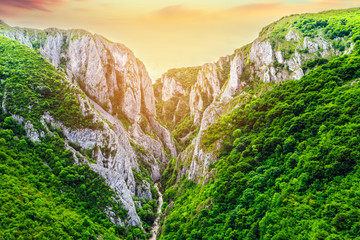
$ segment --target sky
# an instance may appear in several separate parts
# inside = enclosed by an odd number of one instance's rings
[[[202,65],[207,62],[215,62],[219,57],[231,54],[236,49],[254,40],[263,27],[280,18],[294,13],[317,12],[324,10],[355,7],[360,7],[360,0],[191,0],[92,0],[0,0],[0,19],[4,20],[8,25],[43,29],[53,27],[64,29],[84,29],[93,33],[101,34],[111,41],[123,43],[132,50],[139,59],[143,61],[153,81],[170,68]]]

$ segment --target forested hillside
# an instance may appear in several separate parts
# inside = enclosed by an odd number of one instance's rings
[[[0,124],[0,239],[148,239],[158,228],[155,219],[159,216],[161,221],[158,239],[166,240],[181,239],[275,239],[360,239],[360,8],[285,17],[263,28],[257,39],[215,62],[196,67],[169,69],[153,86],[145,67],[124,45],[113,43],[98,35],[79,30],[38,30],[13,28],[0,21]],[[157,181],[163,194],[164,205],[158,206],[159,191],[153,186]],[[157,207],[163,212],[157,215]]]
[[[360,155],[360,84],[360,58],[358,18],[354,16],[347,18],[345,13],[342,19],[338,11],[335,18],[330,12],[317,15],[294,16],[297,26],[303,33],[311,35],[326,32],[331,39],[345,38],[348,45],[354,45],[351,54],[333,58],[329,61],[322,59],[310,61],[302,67],[309,74],[296,81],[289,81],[275,85],[264,83],[261,87],[245,90],[239,98],[239,103],[230,114],[220,117],[216,123],[207,129],[201,139],[202,147],[208,151],[215,149],[218,144],[222,143],[221,151],[217,153],[219,160],[210,164],[207,170],[208,174],[197,184],[183,175],[183,163],[172,160],[163,175],[162,182],[164,186],[165,216],[160,239],[356,239],[360,233],[359,191],[360,177],[359,163]],[[282,32],[277,25],[272,25],[263,31],[270,29]],[[264,92],[260,89],[271,86],[271,91]],[[333,45],[344,43],[335,40]],[[286,18],[279,23],[288,22]],[[330,16],[325,21],[324,16]]]
[[[2,104],[0,115],[0,210],[0,239],[116,239],[128,236],[137,236],[141,238],[145,238],[143,231],[138,227],[130,227],[129,231],[119,223],[127,218],[127,213],[116,195],[99,175],[91,170],[85,162],[76,164],[73,153],[65,142],[61,129],[53,125],[42,124],[40,118],[45,111],[51,114],[68,126],[75,128],[86,128],[99,129],[103,128],[102,124],[94,120],[92,115],[83,116],[76,95],[79,91],[67,83],[63,74],[56,71],[54,67],[33,51],[17,42],[0,36],[0,97]],[[41,130],[42,134],[31,141],[26,135],[36,130]],[[87,161],[94,162],[89,154]],[[111,223],[111,219],[119,224]],[[77,147],[75,142],[73,147]]]

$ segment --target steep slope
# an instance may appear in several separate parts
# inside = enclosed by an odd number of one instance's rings
[[[83,237],[96,238],[100,236],[109,237],[115,234],[110,228],[116,229],[116,236],[127,235],[125,226],[137,225],[142,227],[132,197],[137,196],[151,200],[151,193],[144,195],[147,190],[137,191],[135,187],[149,184],[136,181],[133,172],[140,168],[136,160],[137,156],[126,137],[121,135],[121,130],[115,131],[101,117],[90,105],[82,91],[66,81],[64,75],[58,72],[47,61],[25,46],[13,40],[0,36],[0,88],[1,108],[0,112],[1,122],[1,172],[2,184],[1,193],[2,209],[1,238],[8,239],[30,236],[37,238],[72,238],[78,239]],[[139,227],[129,229],[141,237],[145,237]],[[96,172],[100,173],[105,179],[103,180]]]
[[[171,202],[163,229],[161,239],[353,239],[359,235],[360,213],[358,207],[359,162],[360,152],[359,124],[360,104],[359,94],[360,60],[360,44],[355,54],[334,59],[298,81],[289,81],[263,94],[258,99],[250,98],[228,115],[224,116],[206,131],[202,139],[207,149],[211,150],[220,138],[225,142],[219,154],[220,160],[206,169],[210,176],[201,184],[197,185],[185,178],[170,188],[168,184],[163,201]],[[171,163],[164,176],[164,182],[172,182],[171,174],[178,175],[176,165]]]
[[[176,69],[172,69],[165,73],[157,81],[154,86],[156,97],[156,103],[158,118],[168,127],[178,144],[179,148],[183,150],[193,139],[198,133],[203,111],[215,100],[228,77],[230,68],[230,56],[220,58],[216,63],[208,63],[200,67],[192,67]]]
[[[284,18],[264,28],[259,37],[254,42],[235,51],[231,58],[229,78],[213,101],[202,113],[199,134],[178,158],[171,161],[163,175],[162,182],[165,190],[164,201],[169,202],[162,231],[162,239],[292,239],[296,236],[300,239],[336,239],[339,235],[351,238],[357,235],[358,214],[355,203],[345,196],[339,200],[329,196],[341,196],[346,193],[354,194],[357,185],[358,131],[357,126],[358,106],[355,102],[358,87],[356,83],[359,76],[359,49],[355,50],[359,39],[360,29],[359,8],[311,14],[295,15]],[[321,215],[333,206],[331,201],[336,201],[336,212]],[[298,81],[283,82],[299,79],[305,74],[311,74]],[[344,54],[352,54],[350,57],[335,58]],[[342,105],[349,100],[347,109]],[[311,229],[306,226],[319,226]],[[340,176],[347,178],[342,182]],[[325,148],[318,148],[319,144]]]
[[[315,66],[323,64],[333,57],[353,52],[354,44],[358,37],[356,33],[358,20],[356,17],[359,11],[358,9],[350,9],[316,14],[296,15],[284,18],[264,28],[257,39],[253,42],[235,51],[233,55],[220,59],[217,63],[205,64],[198,73],[196,82],[192,85],[189,99],[190,113],[194,125],[199,126],[199,133],[187,149],[180,154],[178,163],[183,166],[182,174],[188,173],[188,178],[199,181],[204,176],[210,163],[217,160],[216,153],[221,146],[221,142],[210,151],[206,151],[202,146],[201,139],[205,130],[210,126],[222,115],[228,113],[239,104],[247,93],[253,95],[255,89],[262,88],[257,94],[272,88],[274,84],[281,83],[288,80],[299,79]],[[185,130],[182,135],[177,132],[176,126],[174,134],[182,136],[187,134]],[[182,129],[181,125],[177,126]]]
[[[151,222],[156,217],[150,217],[156,210],[156,203],[157,193],[152,182],[159,179],[160,173],[159,164],[154,157],[132,141],[121,122],[112,116],[96,111],[96,103],[91,103],[80,89],[67,81],[64,75],[58,72],[44,59],[35,52],[17,42],[1,36],[0,86],[1,110],[2,121],[1,128],[12,130],[2,131],[5,141],[3,160],[9,161],[13,159],[20,166],[23,157],[26,165],[26,159],[35,159],[33,172],[39,171],[39,179],[35,176],[27,178],[26,171],[19,174],[25,174],[24,178],[13,179],[17,182],[23,182],[34,188],[31,192],[44,191],[43,187],[51,189],[56,188],[55,193],[62,195],[63,200],[70,199],[66,206],[71,207],[70,211],[81,212],[83,208],[87,206],[91,207],[87,216],[94,222],[101,220],[100,224],[107,229],[114,227],[120,231],[116,234],[126,234],[126,228],[117,228],[116,225],[125,227],[134,226],[143,227],[146,231],[150,230]],[[52,180],[46,185],[35,185],[34,179],[41,180],[42,174],[59,180]],[[141,205],[148,203],[152,206],[152,210],[147,209],[145,214],[141,212]],[[89,235],[98,236],[105,232],[99,229]],[[35,221],[34,217],[25,215],[22,220]],[[145,237],[142,230],[137,230],[132,228],[140,237]],[[51,198],[46,197],[45,201],[51,204]],[[80,232],[69,234],[75,238]],[[86,217],[86,211],[78,217]],[[90,204],[80,205],[87,200]],[[23,210],[31,209],[24,205]],[[11,175],[11,171],[2,171]],[[17,148],[19,157],[15,156]],[[98,173],[104,180],[94,173]],[[83,166],[89,165],[91,169]],[[33,150],[35,155],[30,155]],[[8,228],[3,223],[2,227]],[[36,226],[29,224],[31,228]]]
[[[175,157],[177,152],[169,132],[154,120],[156,114],[152,82],[142,62],[136,58],[132,52],[122,44],[113,43],[99,35],[93,35],[83,30],[71,30],[67,31],[56,29],[37,30],[31,29],[13,28],[3,23],[0,26],[0,34],[18,41],[36,50],[55,67],[65,72],[69,81],[76,84],[85,92],[88,97],[94,101],[106,111],[120,120],[126,128],[133,140],[150,152],[154,152],[154,156],[160,161],[164,163],[168,160],[163,149],[168,148],[171,156]]]
[[[69,86],[78,85],[76,100],[66,95],[65,104],[79,104],[82,114],[91,122],[92,116],[104,126],[101,130],[89,128],[78,129],[78,124],[66,124],[66,110],[56,116],[47,112],[37,112],[42,124],[46,122],[61,129],[64,138],[75,155],[87,155],[96,161],[88,163],[94,171],[98,172],[105,180],[108,185],[118,194],[124,206],[128,216],[122,224],[142,226],[146,231],[150,230],[156,209],[145,211],[141,210],[142,206],[158,195],[152,183],[160,179],[161,170],[170,158],[178,154],[173,140],[168,130],[155,120],[156,114],[152,82],[142,62],[136,58],[132,52],[122,44],[113,43],[98,35],[94,35],[82,30],[71,30],[67,31],[56,29],[37,30],[31,29],[13,28],[0,21],[0,34],[24,44],[33,49],[47,60],[57,69],[65,73]],[[17,116],[17,110],[9,108],[8,103],[12,98],[7,89],[4,89],[3,109],[21,122],[30,127],[26,134],[35,142],[45,135],[42,131],[32,130],[32,126],[23,120],[23,116]],[[23,106],[23,108],[31,107],[31,103]],[[16,101],[14,105],[20,104]]]

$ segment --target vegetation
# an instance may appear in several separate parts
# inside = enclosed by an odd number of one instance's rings
[[[161,178],[164,202],[162,210],[165,214],[160,239],[327,239],[359,239],[360,233],[360,167],[360,25],[359,8],[314,14],[294,15],[284,18],[264,28],[260,34],[269,40],[275,51],[281,50],[285,61],[297,53],[306,54],[307,63],[301,68],[309,74],[299,80],[276,84],[272,82],[265,84],[257,77],[249,58],[251,43],[235,51],[242,51],[246,66],[239,79],[248,85],[225,108],[234,110],[221,118],[202,135],[202,147],[210,150],[221,141],[222,149],[208,165],[206,179],[199,179],[199,185],[183,176],[184,163],[171,159]],[[64,76],[37,54],[46,37],[46,31],[28,32],[30,38],[37,34],[38,41],[33,42],[34,51],[10,39],[0,37],[0,100],[3,104],[0,113],[0,239],[145,239],[149,237],[149,231],[156,216],[158,194],[151,181],[151,165],[143,156],[147,154],[146,149],[130,142],[138,157],[139,169],[132,169],[137,186],[150,182],[150,189],[154,200],[134,197],[138,214],[144,229],[135,226],[123,227],[112,223],[108,218],[126,220],[127,213],[117,196],[106,184],[103,179],[86,165],[75,165],[72,151],[66,150],[64,137],[60,128],[51,125],[49,133],[39,118],[46,112],[68,127],[102,129],[102,122],[96,122],[86,103],[80,101],[85,97],[79,89],[67,82]],[[184,150],[199,132],[190,113],[187,96],[176,96],[165,102],[158,97],[156,105],[159,120],[171,130],[180,150]],[[352,54],[330,59],[321,58],[322,47],[314,54],[313,49],[301,48],[303,37],[298,42],[284,40],[290,30],[309,38],[322,37],[331,40],[332,57],[352,49]],[[182,84],[187,93],[194,84],[200,67],[170,69],[167,74]],[[24,127],[16,120],[17,116],[32,123],[35,129],[44,133],[38,142],[32,142],[26,136]],[[114,112],[127,128],[132,125],[121,110],[123,92],[119,90],[114,94],[121,97],[110,99]],[[229,77],[230,65],[217,69],[223,86]],[[70,146],[79,151],[91,162],[91,149],[81,149],[77,143],[68,142]],[[147,133],[152,132],[146,117],[142,115],[141,128]],[[159,96],[162,83],[157,80],[154,93]],[[211,99],[203,94],[204,106],[210,105]],[[272,64],[277,70],[286,66],[276,61]],[[61,58],[61,69],[66,67],[68,59]],[[73,32],[71,39],[79,39],[78,32]],[[110,150],[106,147],[102,151],[109,156]],[[0,23],[0,32],[8,27]],[[79,81],[80,87],[85,90],[84,82]],[[64,36],[63,43],[68,44],[69,39]],[[109,102],[103,102],[102,106],[106,108]]]
[[[17,42],[0,36],[0,99],[4,107],[0,111],[0,239],[125,239],[145,239],[143,231],[137,227],[126,228],[113,224],[107,216],[111,211],[114,218],[125,220],[127,213],[121,204],[116,194],[109,188],[101,177],[86,165],[75,165],[72,152],[65,149],[65,143],[61,129],[51,126],[52,133],[48,133],[40,122],[40,117],[47,111],[57,120],[72,128],[90,128],[97,129],[102,128],[101,124],[94,121],[93,116],[88,113],[89,106],[82,112],[78,98],[83,96],[79,90],[67,82],[63,74],[58,72],[45,60],[33,51]],[[16,114],[33,123],[34,128],[45,133],[40,142],[32,142],[25,135],[24,127],[10,115]],[[78,148],[76,143],[72,143],[74,147]]]
[[[312,69],[317,66],[320,66],[327,63],[328,61],[327,59],[323,58],[318,58],[314,60],[309,60],[306,64],[306,65],[302,67],[303,71],[307,71],[308,69]]]
[[[202,140],[205,146],[209,148],[220,138],[224,143],[220,158],[215,164],[210,164],[209,171],[215,168],[216,172],[205,185],[197,185],[185,178],[175,185],[178,174],[177,164],[171,162],[164,174],[163,184],[167,184],[164,196],[164,202],[175,202],[162,226],[162,239],[353,239],[360,235],[360,213],[358,207],[358,188],[360,181],[359,159],[360,155],[360,119],[360,86],[357,80],[360,76],[360,67],[359,46],[352,55],[336,58],[320,66],[298,81],[289,81],[280,85],[256,98],[252,98],[228,115],[222,117],[216,124],[209,128]]]
[[[184,150],[186,146],[188,146],[194,138],[195,138],[199,131],[199,127],[194,124],[194,117],[190,117],[189,115],[185,117],[183,117],[183,119],[180,123],[176,125],[175,129],[173,130],[171,134],[177,142],[180,149],[180,150]]]
[[[1,174],[0,201],[0,238],[6,239],[95,239],[101,235],[105,239],[114,239],[126,235],[126,229],[109,222],[105,212],[110,208],[119,217],[124,220],[128,214],[119,203],[114,192],[110,190],[103,180],[86,165],[80,166],[73,164],[72,153],[64,149],[64,141],[56,134],[52,136],[46,136],[42,143],[33,143],[24,136],[24,128],[10,117],[4,117],[3,112],[1,116],[0,143],[0,170]]]
[[[201,68],[201,66],[198,66],[194,67],[189,67],[177,68],[171,69],[167,71],[167,76],[170,78],[174,78],[175,80],[183,85],[185,90],[190,91],[191,86],[193,86],[196,82],[198,73]]]
[[[84,117],[79,105],[78,95],[81,95],[81,91],[74,86],[66,82],[64,74],[57,72],[54,67],[32,50],[17,42],[4,37],[0,36],[0,78],[1,80],[0,89],[2,93],[1,99],[6,105],[7,111],[13,114],[24,116],[28,120],[34,123],[39,121],[39,117],[45,112],[48,112],[67,126],[78,128],[82,128],[86,127],[94,129],[102,129],[102,123],[94,121],[94,116],[89,113]]]
[[[156,108],[158,117],[158,119],[165,127],[171,131],[174,130],[177,125],[184,120],[184,115],[190,115],[190,109],[187,103],[189,102],[189,94],[192,86],[196,83],[198,73],[202,66],[195,66],[197,67],[192,67],[176,68],[168,70],[166,74],[168,78],[172,78],[183,86],[184,90],[187,92],[186,96],[176,96],[164,102],[161,98],[161,95],[163,84],[160,79],[157,79],[156,83],[154,84],[155,94],[157,98]],[[179,107],[177,110],[177,105]]]
[[[141,220],[144,228],[148,233],[151,231],[151,227],[155,220],[157,215],[157,211],[158,205],[155,199],[153,200],[151,200],[142,198],[140,199],[135,199],[141,204],[141,208],[138,208],[136,209]],[[150,234],[148,234],[148,237],[150,237]]]

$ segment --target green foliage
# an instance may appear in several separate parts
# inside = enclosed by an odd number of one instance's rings
[[[199,128],[193,123],[194,121],[194,117],[190,117],[189,115],[185,117],[184,116],[182,121],[176,125],[174,130],[173,130],[171,134],[174,138],[178,144],[180,149],[183,150],[187,147],[196,136],[199,131]],[[191,134],[183,141],[180,140],[185,137],[186,137],[190,132]]]
[[[124,220],[127,216],[127,212],[121,204],[115,192],[108,187],[103,179],[86,165],[76,165],[71,151],[65,149],[65,141],[61,130],[55,126],[48,126],[53,134],[46,134],[41,138],[41,142],[31,142],[25,135],[24,127],[11,117],[10,114],[17,114],[32,122],[37,130],[44,130],[39,118],[47,111],[54,117],[70,127],[75,128],[89,127],[95,129],[102,127],[99,123],[94,122],[93,116],[86,111],[82,113],[78,99],[81,92],[66,82],[64,75],[58,72],[48,63],[35,52],[17,42],[0,36],[0,96],[6,107],[6,114],[0,107],[0,239],[123,239],[130,236],[138,236],[138,240],[146,237],[138,227],[131,227],[127,230],[110,222],[107,215],[110,210],[114,217]],[[69,143],[88,156],[92,154],[90,149],[85,151],[79,148],[77,143]]]
[[[360,29],[358,26],[359,18],[359,9],[350,9],[348,10],[341,10],[325,12],[318,14],[313,15],[313,14],[306,15],[302,15],[295,23],[296,28],[302,32],[304,36],[313,37],[319,36],[323,32],[327,38],[331,39],[342,38],[353,35],[359,33]],[[326,18],[323,16],[326,15]]]
[[[3,122],[0,132],[0,170],[1,174],[0,189],[0,238],[5,239],[70,239],[84,239],[84,235],[88,239],[95,239],[101,235],[107,234],[112,235],[112,228],[118,229],[107,218],[105,212],[110,207],[115,214],[123,219],[128,215],[120,204],[115,194],[98,174],[93,172],[87,165],[80,166],[73,164],[72,153],[64,149],[64,141],[58,135],[46,137],[43,142],[34,144],[22,135],[14,134],[23,132],[21,125],[15,123],[11,125],[7,124],[9,118],[4,118],[2,113],[1,118]],[[115,232],[117,237],[126,236],[126,232]]]
[[[66,81],[64,74],[57,72],[53,66],[32,50],[21,44],[13,40],[0,36],[0,80],[1,78],[0,88],[3,98],[6,96],[6,107],[8,112],[22,116],[34,123],[39,121],[38,119],[46,110],[54,117],[59,120],[67,126],[75,128],[84,128],[86,127],[94,129],[102,128],[102,124],[94,121],[93,116],[89,115],[88,117],[84,118],[80,108],[78,98],[80,91]]]
[[[219,66],[217,70],[220,74],[220,76],[221,76],[219,80],[220,84],[220,89],[222,88],[225,83],[229,78],[230,74],[230,69],[231,67],[230,62],[227,61],[223,63],[222,67]]]
[[[290,59],[292,55],[293,55],[295,51],[292,49],[284,49],[284,60],[286,60]]]
[[[328,60],[324,58],[318,58],[314,60],[310,60],[303,66],[302,67],[303,71],[307,71],[308,69],[312,69],[317,66],[321,66],[322,65],[328,63],[329,60]]]
[[[163,186],[162,192],[163,191],[165,191],[165,186],[169,187],[170,186],[174,185],[176,182],[176,178],[178,174],[178,172],[176,168],[176,159],[171,159],[168,164],[167,167],[163,173],[160,182],[161,182],[161,186]],[[168,201],[166,192],[163,197],[164,201]],[[168,188],[166,191],[168,192]]]
[[[178,118],[179,120],[181,116],[178,115],[185,113],[183,112],[190,112],[190,107],[185,105],[185,104],[181,106],[183,111],[176,111],[177,106],[182,97],[174,97],[164,102],[160,101],[156,104],[156,107],[158,118],[169,130],[173,129],[177,122],[177,121],[173,122],[174,116],[174,115],[179,117]]]
[[[136,209],[141,220],[143,225],[143,228],[148,232],[152,231],[151,230],[151,228],[155,220],[157,215],[157,211],[158,205],[156,201],[157,200],[152,200],[140,198],[139,201],[141,203],[142,207]]]
[[[296,14],[286,17],[284,17],[277,21],[263,28],[260,33],[260,37],[265,36],[270,38],[273,49],[285,48],[281,50],[292,49],[299,43],[291,41],[289,42],[285,40],[285,36],[291,31],[300,33],[300,36],[313,38],[320,37],[327,39],[334,40],[333,46],[338,50],[342,52],[351,45],[347,45],[352,41],[354,43],[360,39],[359,15],[360,11],[358,7],[351,9],[326,11],[313,14]],[[308,49],[298,49],[296,50],[302,53],[308,53]],[[284,58],[289,57],[292,55],[290,54],[285,54]],[[302,41],[300,37],[299,41]]]
[[[216,173],[204,185],[196,185],[192,182],[184,179],[176,184],[177,171],[175,162],[170,162],[168,168],[164,173],[162,181],[166,186],[164,201],[174,203],[164,223],[161,239],[354,239],[359,235],[360,215],[357,199],[360,180],[359,160],[360,156],[360,84],[351,81],[360,77],[360,61],[358,46],[353,55],[336,58],[320,66],[298,81],[288,81],[263,94],[244,103],[228,115],[223,117],[206,131],[202,140],[208,148],[220,139],[224,142],[220,158],[212,167],[216,169]]]
[[[196,82],[198,73],[201,68],[201,66],[198,66],[194,67],[189,67],[177,68],[171,69],[167,71],[167,76],[170,78],[174,78],[175,80],[176,81],[180,83],[184,86],[185,90],[189,90],[191,86],[193,86]]]

